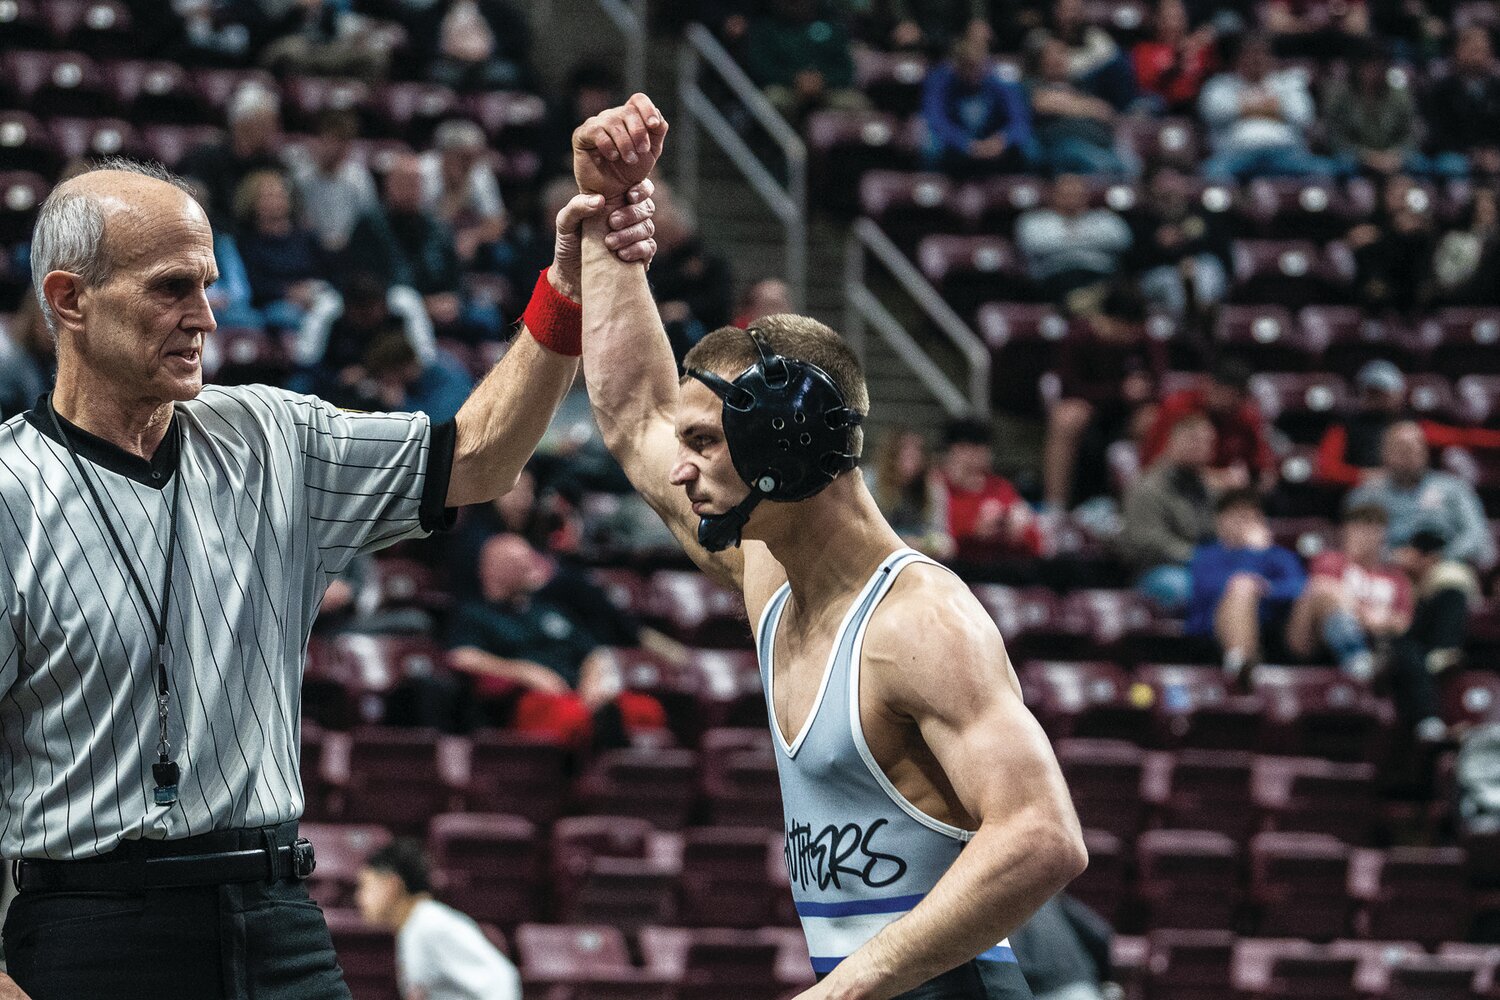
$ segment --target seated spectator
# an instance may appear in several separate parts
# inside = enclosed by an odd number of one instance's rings
[[[1327,60],[1340,57],[1364,41],[1371,31],[1365,0],[1348,0],[1335,4],[1311,0],[1271,0],[1262,9],[1261,21],[1274,42],[1277,53],[1285,57]]]
[[[1212,25],[1205,25],[1195,30],[1190,30],[1187,8],[1182,0],[1158,0],[1154,11],[1151,36],[1137,43],[1131,52],[1138,90],[1144,95],[1154,98],[1160,110],[1176,114],[1190,111],[1195,104],[1204,83],[1217,66],[1217,34]]]
[[[1397,175],[1387,179],[1383,185],[1379,209],[1371,221],[1356,226],[1344,239],[1353,252],[1356,267],[1354,289],[1356,299],[1366,312],[1375,315],[1390,312],[1409,317],[1423,304],[1435,241],[1432,213],[1427,207],[1426,195],[1408,177]]]
[[[435,50],[430,60],[424,60],[431,80],[460,91],[475,92],[520,88],[529,84],[531,73],[528,58],[532,49],[529,26],[526,17],[506,0],[450,0],[439,22]]]
[[[1427,176],[1460,176],[1466,172],[1466,160],[1454,153],[1428,159],[1419,149],[1420,122],[1412,92],[1406,85],[1392,86],[1390,57],[1372,44],[1362,47],[1345,77],[1335,79],[1324,99],[1327,139],[1334,153],[1344,158],[1349,169],[1377,175],[1389,175],[1404,172]]]
[[[1429,301],[1433,306],[1500,306],[1500,283],[1493,279],[1500,270],[1500,196],[1491,188],[1481,187],[1474,190],[1466,216],[1460,225],[1442,234],[1433,253],[1428,287]]]
[[[680,644],[641,626],[610,603],[604,592],[587,578],[561,568],[516,535],[505,534],[486,541],[480,555],[481,600],[469,600],[459,608],[450,627],[450,666],[472,677],[481,711],[494,711],[493,701],[522,691],[510,723],[514,728],[580,749],[627,745],[630,732],[660,729],[665,723],[665,711],[652,697],[622,690],[622,679],[610,661],[597,654],[602,646],[643,646],[681,662],[686,654]]]
[[[1493,179],[1500,175],[1500,76],[1497,71],[1490,37],[1486,27],[1471,24],[1457,33],[1449,72],[1435,81],[1429,89],[1427,122],[1429,147],[1438,155],[1457,154],[1467,158],[1471,172]]]
[[[939,559],[949,558],[954,552],[954,542],[947,528],[945,498],[932,480],[935,473],[927,442],[918,431],[889,432],[882,441],[870,480],[871,489],[880,509],[892,527],[909,546]]]
[[[275,38],[261,50],[260,64],[281,77],[297,75],[354,77],[373,82],[386,77],[393,49],[403,37],[400,31],[354,10],[343,0],[303,0],[290,4],[277,2],[256,4],[271,23],[267,26]]]
[[[1204,474],[1214,454],[1215,436],[1213,426],[1203,414],[1189,413],[1180,417],[1172,427],[1164,450],[1154,464],[1125,491],[1122,526],[1116,544],[1121,557],[1137,578],[1136,587],[1168,612],[1181,613],[1190,599],[1192,578],[1187,568],[1197,547],[1213,538],[1215,516],[1213,502]]]
[[[1147,333],[1143,313],[1130,321],[1107,315],[1088,316],[1083,327],[1059,342],[1057,372],[1061,396],[1048,410],[1043,456],[1043,502],[1046,510],[1067,510],[1075,503],[1108,493],[1107,450],[1113,442],[1128,435],[1139,422],[1138,413],[1149,406],[1167,366],[1165,345]]]
[[[1199,102],[1199,112],[1207,126],[1213,155],[1202,164],[1205,177],[1224,180],[1261,176],[1341,175],[1337,162],[1311,153],[1307,134],[1315,119],[1314,104],[1303,72],[1294,69],[1276,70],[1266,37],[1248,34],[1241,39],[1233,71],[1217,74],[1204,85]]]
[[[1201,413],[1210,420],[1216,432],[1216,452],[1206,476],[1211,489],[1218,491],[1256,486],[1266,491],[1274,484],[1276,461],[1269,442],[1265,418],[1248,394],[1251,369],[1238,359],[1227,359],[1214,364],[1205,387],[1177,391],[1164,398],[1142,444],[1140,459],[1143,466],[1151,465],[1164,448],[1171,429],[1186,413]]]
[[[565,471],[557,469],[558,462],[544,462],[535,458],[522,471],[512,489],[488,503],[465,508],[457,524],[444,540],[442,565],[446,568],[451,591],[460,594],[479,593],[479,557],[485,542],[499,534],[516,534],[538,551],[565,558],[576,555],[580,543],[581,523],[574,506],[554,481],[566,479]],[[543,482],[538,470],[550,466],[554,469],[551,481]]]
[[[1037,518],[1009,481],[993,472],[993,452],[991,428],[972,419],[950,422],[945,432],[938,482],[945,495],[948,529],[954,541],[956,559],[973,564],[987,564],[1006,559],[1031,558],[1041,555],[1042,541]]]
[[[651,284],[670,340],[679,361],[691,346],[709,332],[729,323],[732,316],[733,277],[729,259],[711,248],[698,230],[690,209],[674,196],[666,184],[658,181],[653,199],[656,209],[654,219],[658,253],[650,273]]]
[[[932,67],[923,85],[923,117],[927,127],[928,140],[924,153],[924,166],[962,178],[1024,170],[1030,160],[1034,140],[1031,133],[1030,111],[1024,90],[1019,85],[1005,81],[995,72],[985,42],[965,40],[955,45],[950,60]]]
[[[1273,544],[1257,493],[1248,489],[1233,489],[1222,495],[1215,504],[1216,541],[1197,547],[1190,562],[1191,592],[1184,631],[1189,636],[1214,637],[1222,651],[1224,672],[1232,679],[1245,684],[1264,654],[1280,652],[1292,606],[1303,590],[1306,578],[1301,564],[1294,552]]]
[[[1402,570],[1383,561],[1388,516],[1383,507],[1368,505],[1349,508],[1344,512],[1340,550],[1322,552],[1311,560],[1307,585],[1293,607],[1286,634],[1287,648],[1300,660],[1311,660],[1324,651],[1332,654],[1345,674],[1365,682],[1374,677],[1377,654],[1410,626],[1412,609],[1410,583]]]
[[[233,215],[236,223],[236,241],[250,287],[251,305],[262,312],[268,326],[283,329],[298,327],[319,291],[324,288],[327,263],[314,233],[298,224],[293,200],[286,177],[277,170],[262,170],[245,177],[235,195]]]
[[[867,98],[855,86],[849,29],[837,10],[816,0],[770,0],[766,11],[751,16],[746,41],[746,69],[753,81],[762,88],[776,110],[792,123],[800,123],[807,114],[818,109],[863,110],[870,106]]]
[[[1404,546],[1419,530],[1431,530],[1447,540],[1443,554],[1446,559],[1464,561],[1479,569],[1487,569],[1496,562],[1496,546],[1479,499],[1470,485],[1452,474],[1431,469],[1428,445],[1421,426],[1412,420],[1397,421],[1387,429],[1383,440],[1381,474],[1370,478],[1346,497],[1346,507],[1377,505],[1386,510],[1390,519],[1387,540],[1392,547]]]
[[[1152,173],[1147,185],[1147,193],[1133,219],[1135,232],[1131,262],[1140,275],[1140,289],[1148,304],[1177,318],[1202,319],[1223,300],[1228,290],[1231,237],[1223,213],[1207,212],[1200,199],[1192,197],[1185,176],[1165,167]]]
[[[1409,629],[1395,643],[1392,651],[1391,676],[1394,699],[1399,716],[1423,740],[1439,742],[1448,734],[1439,714],[1437,679],[1460,662],[1470,614],[1479,604],[1481,596],[1480,583],[1471,565],[1444,555],[1450,544],[1439,532],[1426,529],[1418,531],[1397,548],[1393,556],[1406,571],[1414,587],[1415,605]]]
[[[734,325],[745,328],[759,318],[770,315],[792,313],[796,311],[791,302],[790,290],[785,281],[777,278],[764,278],[753,283],[745,292],[734,321]]]
[[[968,44],[982,45],[987,52],[992,39],[991,14],[992,0],[888,0],[886,6],[888,15],[894,22],[889,38],[891,48],[897,50],[917,49],[934,56],[950,51],[955,45]]]
[[[398,838],[370,854],[359,873],[354,900],[364,921],[372,926],[395,933],[397,987],[402,997],[424,1000],[521,1000],[522,986],[518,969],[493,945],[473,919],[433,898],[431,872],[420,841],[410,838]]]
[[[0,323],[0,422],[32,408],[49,389],[53,381],[56,363],[56,344],[46,325],[35,295],[28,288],[9,324]]]
[[[489,160],[488,148],[483,131],[471,121],[455,119],[441,123],[433,133],[433,149],[421,155],[422,185],[422,208],[450,229],[460,264],[466,268],[473,267],[482,250],[498,242],[506,231],[507,217],[498,182]]]
[[[1054,0],[1050,8],[1050,34],[1066,47],[1069,79],[1083,92],[1107,101],[1116,111],[1124,111],[1136,100],[1137,92],[1132,67],[1107,31],[1089,21],[1083,0]]]
[[[1042,36],[1030,43],[1032,73],[1029,85],[1034,135],[1037,143],[1037,163],[1052,174],[1125,174],[1129,172],[1126,162],[1115,148],[1116,111],[1107,101],[1083,91],[1070,78],[1068,47],[1058,39]]]
[[[385,411],[426,413],[435,424],[454,419],[474,387],[473,378],[460,363],[441,350],[430,362],[419,358],[409,338],[401,334],[388,334],[368,346],[363,364],[368,380],[367,390],[379,403],[373,408]]]
[[[304,223],[316,233],[323,251],[331,256],[341,253],[347,246],[358,222],[367,214],[380,211],[375,183],[368,168],[352,156],[353,142],[359,135],[359,116],[351,110],[325,110],[318,117],[315,135],[305,146],[290,146],[284,151],[283,158],[297,197]]]
[[[207,207],[212,218],[233,218],[236,193],[250,173],[281,170],[279,155],[280,111],[279,97],[261,84],[252,82],[241,86],[233,95],[227,109],[228,136],[226,140],[197,147],[186,154],[179,166],[179,171],[184,177],[200,181],[208,192]]]
[[[1090,209],[1088,190],[1082,177],[1065,173],[1051,185],[1048,205],[1024,212],[1016,221],[1015,242],[1026,263],[1028,274],[1048,300],[1064,302],[1078,293],[1098,297],[1102,286],[1108,286],[1120,272],[1125,253],[1131,246],[1132,236],[1128,225],[1116,212],[1104,207]]]

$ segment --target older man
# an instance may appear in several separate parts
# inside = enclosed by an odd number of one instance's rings
[[[348,998],[324,922],[299,881],[312,869],[311,845],[298,839],[300,682],[305,644],[325,586],[354,556],[443,526],[450,507],[490,499],[513,484],[577,369],[577,277],[577,238],[559,239],[560,261],[539,286],[522,335],[449,424],[434,426],[423,414],[352,414],[312,398],[265,386],[204,387],[201,354],[216,324],[205,294],[217,275],[209,219],[181,182],[162,171],[117,159],[59,186],[40,209],[31,265],[39,303],[59,346],[55,391],[0,428],[0,734],[0,855],[16,860],[17,897],[3,929],[10,979],[0,975],[2,1000],[115,997],[175,1000],[253,996],[270,1000]],[[631,205],[633,260],[650,256],[648,212]],[[576,199],[557,220],[570,233],[602,203]]]

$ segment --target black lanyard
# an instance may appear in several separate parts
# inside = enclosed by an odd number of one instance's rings
[[[157,700],[159,729],[158,762],[152,766],[155,781],[154,800],[157,805],[170,805],[176,802],[180,767],[171,757],[168,738],[169,680],[165,663],[167,617],[170,604],[177,535],[177,521],[182,477],[183,431],[179,421],[172,421],[176,429],[177,468],[175,472],[169,516],[170,530],[159,615],[154,607],[144,584],[107,513],[95,484],[77,454],[70,436],[64,431],[49,393],[48,410],[54,428],[66,447],[74,465],[87,487],[99,516],[109,535],[155,629],[157,672]]]

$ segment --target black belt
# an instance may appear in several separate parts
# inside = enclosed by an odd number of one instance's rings
[[[311,875],[316,866],[314,847],[307,839],[299,839],[289,845],[210,853],[140,858],[100,863],[84,861],[18,860],[11,875],[18,891],[137,891],[156,888],[197,886],[239,882],[302,880]]]

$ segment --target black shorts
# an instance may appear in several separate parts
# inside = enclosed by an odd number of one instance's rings
[[[894,1000],[1033,1000],[1033,995],[1017,963],[1010,961],[1002,962],[972,960],[899,996]]]

